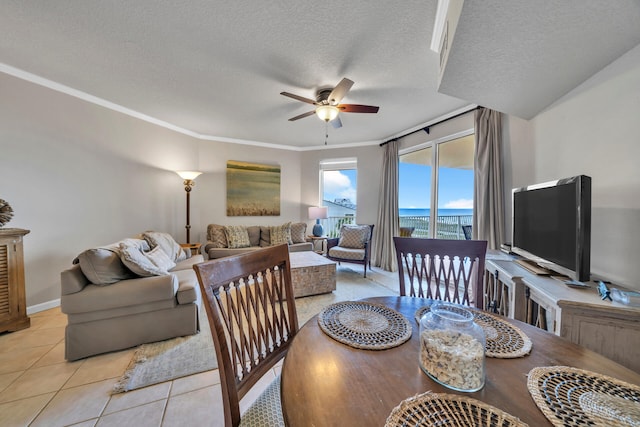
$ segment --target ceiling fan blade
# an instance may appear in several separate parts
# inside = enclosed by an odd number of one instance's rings
[[[342,99],[350,89],[353,86],[354,82],[344,77],[332,91],[327,99],[330,105],[337,105]]]
[[[311,104],[316,105],[316,101],[315,101],[311,99],[307,98],[297,95],[286,92],[281,92],[280,94],[297,100],[300,101]]]
[[[330,121],[331,125],[335,128],[337,129],[342,127],[342,123],[340,118],[338,115],[334,120]]]
[[[378,106],[363,105],[355,104],[341,104],[337,106],[342,112],[355,113],[376,113],[380,110]]]
[[[315,114],[315,110],[313,110],[299,115],[289,119],[287,120],[291,121],[295,121],[312,115]]]

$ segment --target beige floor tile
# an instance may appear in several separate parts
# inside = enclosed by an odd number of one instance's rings
[[[64,386],[63,388],[68,388],[99,381],[110,378],[119,378],[125,372],[126,368],[133,357],[134,349],[129,349],[122,351],[104,354],[91,357],[84,360],[84,362]]]
[[[101,417],[95,427],[157,427],[161,426],[163,413],[164,408],[166,404],[166,400],[161,400],[114,413]],[[192,425],[198,424],[192,424],[190,419],[183,419],[183,426]]]
[[[0,404],[0,426],[7,427],[21,427],[29,425],[36,417],[56,393],[48,393],[41,395],[8,403]]]
[[[113,382],[108,380],[100,382],[59,391],[29,427],[44,427],[65,426],[93,419],[99,417],[106,406],[110,396],[110,392],[113,386]]]
[[[33,330],[29,329],[24,330],[13,333],[4,342],[0,344],[4,349],[3,352],[11,351],[18,349],[37,347],[48,345],[54,345],[60,342],[64,339],[64,327],[53,327],[55,328],[37,329]]]
[[[61,363],[66,363],[64,356],[65,349],[65,345],[64,340],[54,346],[33,365],[33,367],[39,367],[51,365]]]
[[[16,349],[10,352],[0,352],[0,374],[26,370],[34,365],[39,359],[53,348],[53,345],[46,345],[46,346]]]
[[[219,370],[213,370],[193,375],[176,379],[173,383],[171,390],[171,396],[177,395],[192,391],[220,383]]]
[[[67,323],[67,319],[66,315],[51,315],[49,316],[30,317],[31,324],[30,329],[37,330],[53,328],[62,327],[66,327]]]
[[[25,372],[23,371],[15,371],[17,372],[13,372],[4,374],[0,374],[0,392],[1,392],[6,389],[9,385],[21,375]]]
[[[269,385],[276,377],[272,369],[262,377],[240,401],[240,412],[244,413],[248,408],[260,395]]]
[[[32,318],[37,317],[41,317],[52,316],[61,315],[66,316],[61,312],[61,308],[62,307],[58,306],[53,308],[45,310],[35,313],[28,315]]]
[[[120,393],[112,395],[110,400],[105,409],[103,414],[109,414],[115,412],[120,411],[160,400],[164,400],[168,398],[172,383],[170,381],[131,391],[124,393]]]
[[[70,425],[69,427],[94,427],[96,424],[98,420],[98,418],[93,418],[95,419],[85,421],[80,423]]]
[[[42,394],[59,390],[75,372],[78,368],[78,365],[64,363],[38,368],[34,368],[30,369],[25,372],[2,392],[0,394],[0,402],[5,402],[35,396]]]
[[[215,385],[209,387],[170,397],[168,401],[162,426],[165,427],[185,427],[185,425],[203,427],[224,427],[224,420],[221,390],[219,385]]]

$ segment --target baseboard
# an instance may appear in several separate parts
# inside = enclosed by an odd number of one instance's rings
[[[52,300],[44,303],[33,305],[35,306],[28,306],[27,309],[27,315],[30,315],[36,313],[53,308],[60,306],[60,299],[55,299],[57,300]]]

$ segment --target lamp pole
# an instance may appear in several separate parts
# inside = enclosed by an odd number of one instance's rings
[[[193,180],[189,179],[185,179],[184,182],[186,194],[186,224],[185,229],[186,227],[186,243],[189,244],[190,242],[190,198],[191,191],[194,184]]]
[[[184,180],[183,183],[185,189],[186,195],[186,243],[190,245],[190,195],[192,188],[195,184],[195,178],[201,174],[201,172],[193,171],[177,171],[176,173]]]

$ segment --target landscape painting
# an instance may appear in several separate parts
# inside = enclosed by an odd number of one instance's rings
[[[280,216],[280,166],[251,163],[231,160],[227,162],[227,216]]]

